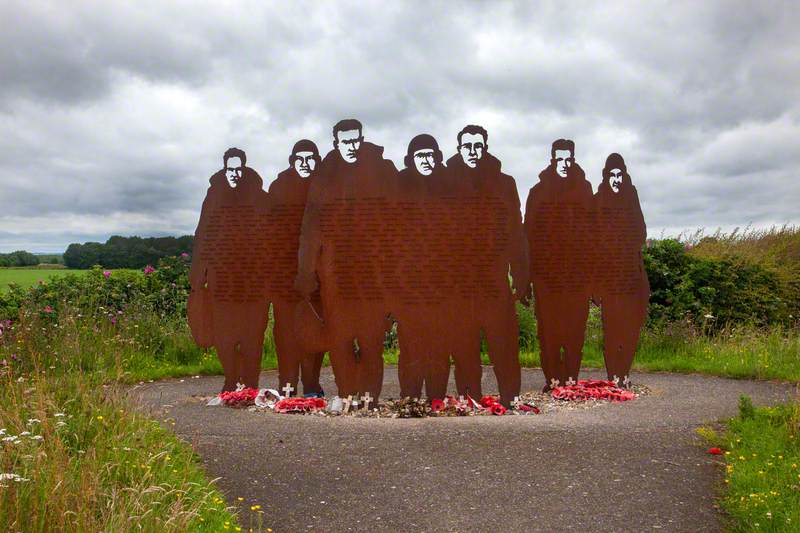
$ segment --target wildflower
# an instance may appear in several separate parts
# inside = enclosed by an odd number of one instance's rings
[[[103,420],[103,416],[102,415],[98,415],[96,418],[101,421]]]
[[[55,412],[54,417],[61,418],[59,417],[64,417],[66,416],[65,413],[56,413]]]
[[[24,431],[20,433],[19,436],[28,436],[32,434],[28,431]]]
[[[251,510],[254,511],[258,510],[262,507],[259,505],[253,505],[252,507],[251,505]]]
[[[102,275],[107,279],[111,276],[112,272],[108,270],[106,270],[102,272]]]
[[[180,257],[184,259],[189,258],[189,254],[186,252],[182,252],[184,253],[181,253]]]
[[[54,312],[54,309],[49,305],[47,305],[43,308],[43,312],[50,314]]]
[[[146,275],[149,275],[156,271],[156,269],[150,265],[148,265],[143,269],[143,273]]]
[[[34,418],[31,418],[27,420],[27,424],[30,425],[36,423],[40,423],[42,422],[38,419]]]
[[[35,435],[30,438],[33,440],[37,441],[41,441],[45,438],[41,435]]]
[[[13,473],[0,473],[0,481],[8,481],[8,480],[16,482],[26,482],[30,480]]]

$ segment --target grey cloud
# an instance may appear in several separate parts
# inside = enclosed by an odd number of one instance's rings
[[[386,153],[400,165],[409,139],[421,130],[434,134],[447,155],[455,152],[455,133],[466,123],[483,123],[490,131],[490,150],[503,159],[503,168],[517,179],[522,201],[547,161],[550,141],[561,136],[576,139],[579,160],[596,188],[605,155],[618,150],[627,158],[651,230],[797,222],[799,144],[800,40],[795,33],[800,19],[789,3],[765,6],[744,2],[572,5],[560,3],[284,2],[234,4],[222,7],[189,3],[5,3],[0,6],[0,220],[0,250],[22,240],[53,243],[67,235],[25,226],[26,216],[70,217],[87,227],[70,235],[106,235],[103,217],[115,217],[115,232],[129,220],[130,232],[192,232],[209,176],[220,166],[220,154],[231,145],[246,148],[250,163],[268,183],[285,166],[290,145],[303,136],[315,140],[323,153],[331,148],[331,125],[344,116],[362,119],[369,139],[386,146]]]

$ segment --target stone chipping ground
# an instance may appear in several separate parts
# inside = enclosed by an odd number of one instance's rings
[[[632,376],[640,396],[630,402],[563,404],[538,393],[545,381],[539,369],[523,369],[523,388],[542,409],[538,415],[405,418],[384,417],[283,415],[255,410],[205,406],[208,399],[221,389],[222,377],[204,377],[146,383],[132,388],[130,394],[139,404],[194,446],[212,477],[216,477],[230,504],[240,506],[243,525],[257,524],[259,520],[274,531],[547,531],[574,528],[584,531],[719,531],[723,519],[714,502],[722,477],[722,459],[708,454],[694,430],[700,425],[736,415],[738,396],[748,394],[756,404],[771,404],[792,398],[795,385],[662,373],[642,373]],[[386,367],[382,398],[399,397],[396,368]],[[491,368],[484,368],[484,394],[497,393]],[[330,394],[336,390],[329,368],[323,370],[323,385]],[[277,386],[277,373],[263,372],[261,386]],[[581,378],[603,379],[599,371],[584,372]]]

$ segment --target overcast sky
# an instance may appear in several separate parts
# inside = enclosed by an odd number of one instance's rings
[[[550,143],[559,136],[576,140],[576,156],[596,190],[606,155],[622,152],[639,193],[651,238],[688,229],[800,223],[800,12],[792,2],[583,3],[559,2],[225,2],[226,6],[159,2],[3,1],[0,5],[0,250],[63,251],[69,242],[104,241],[111,235],[178,235],[194,232],[209,176],[222,166],[221,155],[230,145],[246,149],[249,164],[269,182],[284,168],[293,142],[307,136],[325,152],[331,149],[331,125],[341,118],[354,117],[364,122],[366,139],[381,145],[400,168],[409,138],[424,131],[435,135],[447,157],[456,151],[456,132],[467,123],[481,124],[489,130],[489,148],[516,179],[522,202],[548,160]]]

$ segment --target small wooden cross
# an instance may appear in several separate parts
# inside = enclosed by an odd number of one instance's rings
[[[522,403],[520,400],[519,396],[515,396],[512,402],[512,407],[513,405],[514,409],[519,409],[520,404]]]
[[[576,381],[570,376],[566,382],[567,387],[568,386],[572,386],[576,385]]]
[[[363,402],[367,411],[369,410],[369,405],[373,400],[373,398],[371,397],[369,392],[366,392],[364,396],[360,397]]]
[[[619,386],[619,377],[616,375],[614,375],[612,380],[611,380],[614,384],[615,388]]]
[[[285,386],[282,390],[285,394],[286,397],[290,397],[291,393],[295,390],[290,383],[287,382]]]
[[[352,395],[351,395],[346,398],[343,399],[344,409],[343,408],[343,413],[345,414],[349,413],[350,407],[352,403]]]
[[[550,383],[550,388],[553,389],[557,388],[559,386],[560,382],[561,381],[555,378],[551,378]]]
[[[630,388],[631,381],[629,377],[629,376],[625,375],[623,381],[623,385],[626,389],[629,388]]]

